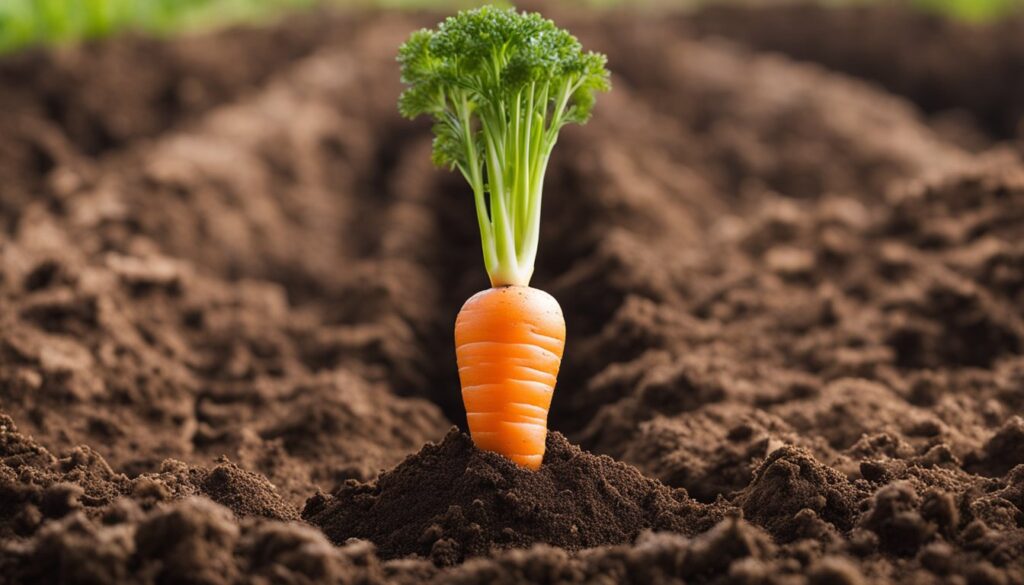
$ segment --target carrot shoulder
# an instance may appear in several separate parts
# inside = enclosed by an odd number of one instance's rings
[[[565,323],[558,302],[543,290],[522,286],[506,286],[481,291],[467,301],[457,317],[455,329],[456,348],[462,392],[471,436],[478,447],[502,454],[518,464],[531,469],[539,468],[543,459],[549,410],[565,343]]]

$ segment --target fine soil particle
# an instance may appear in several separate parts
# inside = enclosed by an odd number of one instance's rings
[[[321,528],[337,544],[354,537],[375,541],[384,559],[416,554],[429,557],[438,565],[450,565],[497,548],[524,547],[543,542],[572,551],[607,544],[630,542],[644,529],[693,534],[706,530],[723,517],[723,507],[702,505],[690,499],[683,490],[673,490],[612,459],[584,452],[557,433],[549,433],[543,466],[536,473],[520,468],[502,457],[476,448],[468,436],[454,428],[440,444],[431,444],[370,484],[347,482],[331,495],[318,495],[308,500],[302,518]]]

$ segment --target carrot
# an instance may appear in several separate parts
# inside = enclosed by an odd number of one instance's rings
[[[540,468],[545,448],[548,414],[565,343],[565,324],[561,309],[555,298],[543,291],[526,286],[509,286],[489,289],[477,293],[464,304],[456,319],[455,340],[460,379],[470,433],[479,448],[501,453],[519,465],[533,469]]]
[[[457,316],[455,330],[457,361],[470,434],[478,447],[504,455],[516,463],[534,470],[542,465],[547,431],[547,419],[565,343],[565,323],[558,302],[547,293],[529,286],[537,255],[543,180],[560,129],[569,123],[583,123],[590,117],[595,92],[610,89],[605,56],[583,51],[577,39],[541,16],[487,6],[448,17],[436,30],[419,30],[400,48],[399,61],[405,90],[398,101],[401,113],[410,118],[425,114],[435,119],[434,162],[460,171],[472,188],[485,265],[492,287],[469,298]]]

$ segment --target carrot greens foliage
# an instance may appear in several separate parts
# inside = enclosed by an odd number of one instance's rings
[[[485,265],[493,286],[530,284],[537,252],[543,181],[548,162],[561,128],[570,123],[583,123],[589,118],[597,92],[610,89],[605,55],[583,51],[578,39],[539,15],[486,6],[445,19],[436,30],[419,30],[401,47],[398,59],[406,89],[399,100],[400,113],[410,118],[428,114],[435,121],[433,157],[436,164],[459,170],[472,187],[483,247]]]

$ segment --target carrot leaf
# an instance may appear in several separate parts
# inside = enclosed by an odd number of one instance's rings
[[[595,93],[611,89],[605,55],[584,51],[576,38],[539,14],[487,6],[450,16],[434,30],[417,30],[400,49],[398,59],[405,90],[399,100],[399,111],[408,118],[429,115],[434,121],[434,163],[459,171],[472,186],[486,266],[492,285],[529,285],[537,254],[543,182],[550,156],[561,128],[570,123],[581,124],[588,120],[595,102]]]

